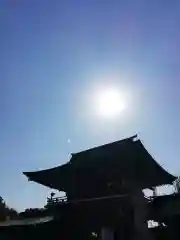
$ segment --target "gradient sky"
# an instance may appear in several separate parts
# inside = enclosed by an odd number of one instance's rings
[[[75,152],[101,144],[120,139],[138,133],[145,146],[160,164],[173,174],[180,175],[180,81],[180,1],[176,0],[123,0],[60,0],[0,0],[0,162],[0,193],[11,207],[21,210],[27,207],[42,207],[50,190],[35,183],[29,183],[26,178],[22,175],[22,171],[30,171],[52,167],[66,162],[69,158],[69,153]],[[122,92],[126,90],[131,94],[131,100],[128,108],[119,119],[109,120],[99,118],[93,114],[93,92],[97,85],[103,87],[114,85]]]

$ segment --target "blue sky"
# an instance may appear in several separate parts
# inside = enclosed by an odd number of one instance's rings
[[[0,193],[5,199],[9,205],[20,210],[26,207],[42,207],[50,190],[35,183],[29,183],[26,178],[22,175],[22,171],[28,171],[52,167],[66,162],[70,152],[75,152],[98,145],[130,136],[137,132],[148,150],[155,158],[161,164],[173,174],[180,175],[180,165],[179,161],[180,151],[180,109],[179,105],[180,97],[180,15],[180,2],[176,0],[171,1],[161,0],[146,1],[142,0],[111,1],[103,0],[78,0],[74,1],[42,0],[0,0],[0,7],[0,167]],[[131,94],[132,99],[126,118],[121,117],[116,121],[97,120],[93,113],[93,106],[88,104],[93,96],[93,90],[96,85],[105,86],[117,86],[120,90],[127,89]],[[70,144],[67,139],[71,139]]]

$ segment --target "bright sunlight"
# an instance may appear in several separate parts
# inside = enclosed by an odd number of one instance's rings
[[[122,93],[117,89],[115,88],[107,88],[109,89],[105,89],[100,92],[97,93],[95,97],[96,106],[97,110],[96,108],[97,113],[103,117],[109,118],[113,118],[117,116],[123,111],[126,109],[126,103]]]

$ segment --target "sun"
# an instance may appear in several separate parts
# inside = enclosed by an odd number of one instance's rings
[[[103,117],[109,118],[113,118],[114,117],[119,116],[120,113],[126,109],[126,103],[122,93],[117,89],[115,88],[109,88],[102,90],[96,94],[96,103],[97,113]]]

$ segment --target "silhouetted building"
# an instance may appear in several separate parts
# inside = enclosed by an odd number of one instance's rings
[[[148,217],[147,204],[147,199],[143,197],[142,189],[151,188],[166,184],[171,184],[176,178],[163,169],[152,157],[147,151],[136,135],[132,137],[77,153],[73,154],[69,162],[61,166],[50,169],[34,172],[24,172],[28,179],[49,187],[66,193],[67,200],[56,205],[55,212],[58,216],[64,227],[63,234],[70,239],[76,236],[75,238],[83,239],[88,238],[95,232],[94,236],[102,235],[105,240],[108,235],[109,238],[126,239],[132,239],[134,234],[141,238],[150,239],[151,237],[148,231],[147,224]]]

